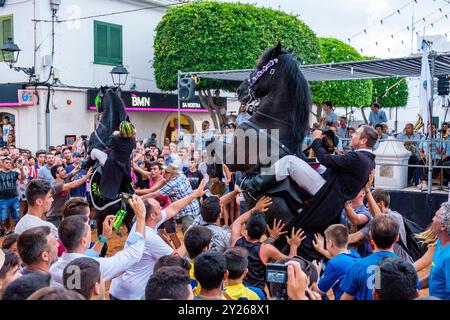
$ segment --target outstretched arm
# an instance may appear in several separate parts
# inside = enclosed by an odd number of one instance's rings
[[[242,225],[246,223],[250,217],[255,211],[266,212],[271,204],[271,198],[267,197],[262,197],[257,203],[254,208],[251,209],[242,215],[239,216],[233,223],[231,229],[231,246],[233,247],[238,239],[241,237]]]
[[[206,179],[203,179],[200,184],[198,188],[190,195],[179,200],[175,202],[174,202],[165,209],[167,215],[167,219],[165,220],[168,220],[175,216],[181,210],[185,207],[192,201],[197,198],[202,196],[205,194],[206,190],[204,190],[206,183]]]

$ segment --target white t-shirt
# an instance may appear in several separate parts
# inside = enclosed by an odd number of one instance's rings
[[[145,293],[145,288],[148,281],[153,272],[154,266],[160,257],[172,254],[174,250],[158,235],[157,228],[166,220],[167,216],[166,212],[163,209],[162,214],[162,219],[154,229],[146,226],[145,235],[146,233],[144,252],[141,260],[129,268],[120,276],[112,280],[109,292],[116,298],[122,300],[140,300]],[[135,231],[135,223],[130,232],[130,237]]]
[[[43,220],[38,217],[35,216],[27,213],[27,214],[22,217],[19,221],[15,227],[14,233],[20,234],[30,229],[35,227],[46,226],[50,227],[51,232],[52,236],[53,236],[57,239],[59,238],[58,234],[58,230],[55,225],[49,222]]]
[[[6,142],[7,142],[7,138],[9,134],[13,131],[13,128],[11,124],[6,124],[8,125],[3,125],[3,141]]]

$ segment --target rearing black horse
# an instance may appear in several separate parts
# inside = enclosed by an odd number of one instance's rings
[[[119,130],[119,126],[122,121],[130,121],[125,109],[125,104],[120,96],[120,92],[115,88],[101,87],[99,94],[101,101],[98,110],[102,115],[99,123],[96,129],[91,133],[89,142],[88,155],[95,148],[99,149],[103,151],[107,150],[113,132]],[[129,231],[131,227],[131,222],[134,214],[130,206],[120,197],[118,197],[112,201],[102,196],[99,189],[101,174],[97,166],[91,179],[91,199],[97,213],[98,233],[101,234],[103,221],[107,215],[116,214],[122,207],[128,211],[123,222],[127,227]]]
[[[240,86],[237,92],[239,100],[247,104],[248,112],[253,113],[249,121],[240,124],[235,132],[233,144],[228,145],[215,142],[213,148],[208,149],[209,155],[214,152],[214,161],[222,161],[233,171],[244,171],[246,175],[258,173],[263,169],[272,165],[279,159],[287,155],[295,155],[306,160],[302,152],[302,143],[309,126],[309,117],[312,103],[309,85],[300,70],[299,65],[295,58],[279,44],[266,50],[260,58],[256,68]],[[317,231],[316,227],[308,233],[308,225],[296,222],[304,204],[303,199],[310,197],[305,191],[300,189],[294,181],[288,178],[254,197],[248,193],[244,194],[248,207],[252,207],[261,196],[268,195],[272,198],[272,205],[266,213],[269,224],[275,219],[282,219],[289,227],[303,228],[309,237]],[[310,247],[305,250],[300,249],[298,253],[308,259],[317,258],[315,253]],[[244,147],[238,143],[247,140],[252,141],[258,141],[257,157],[254,156],[254,146],[246,142]],[[282,250],[286,246],[283,238],[275,244]],[[267,150],[261,153],[261,148],[265,143]],[[326,228],[328,221],[324,220],[322,227]]]

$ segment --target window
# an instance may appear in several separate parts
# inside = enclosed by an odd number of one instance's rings
[[[13,38],[13,15],[8,15],[6,16],[0,16],[0,47],[2,47],[4,43],[9,39],[7,38]],[[3,56],[0,52],[0,61],[3,61]]]
[[[122,26],[98,21],[94,21],[94,63],[99,64],[116,65],[120,62],[122,62]]]

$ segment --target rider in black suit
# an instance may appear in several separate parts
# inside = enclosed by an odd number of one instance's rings
[[[244,179],[241,184],[241,190],[252,192],[260,192],[285,176],[284,171],[280,177],[279,171],[280,167],[285,171],[302,187],[306,184],[314,186],[309,193],[313,196],[306,203],[301,213],[288,222],[288,227],[301,226],[305,231],[308,237],[299,248],[299,252],[307,258],[317,258],[317,254],[312,246],[312,240],[316,232],[322,233],[331,224],[338,223],[345,202],[354,198],[363,188],[368,180],[370,173],[375,167],[375,156],[372,151],[372,147],[376,142],[378,137],[375,130],[369,126],[361,126],[352,137],[350,145],[355,151],[351,151],[344,155],[331,155],[325,149],[322,143],[322,130],[314,130],[312,147],[320,163],[327,168],[320,178],[315,174],[311,175],[301,159],[290,156],[282,158],[278,162],[286,162],[282,165],[275,166],[275,175],[269,176],[255,176]]]
[[[132,194],[133,192],[131,173],[131,155],[133,150],[136,146],[136,133],[134,127],[125,121],[120,124],[120,129],[112,134],[109,146],[109,155],[97,149],[93,149],[91,153],[91,158],[99,160],[101,166],[103,166],[102,174],[99,187],[102,196],[109,199],[115,199],[120,191]],[[125,128],[125,123],[133,127],[132,133]]]

